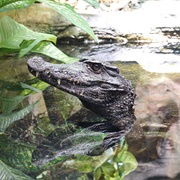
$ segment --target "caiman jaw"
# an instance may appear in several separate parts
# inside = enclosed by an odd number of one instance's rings
[[[27,61],[29,71],[35,76],[41,80],[49,84],[75,96],[79,98],[85,107],[91,110],[97,114],[107,119],[107,124],[103,124],[103,129],[110,132],[115,131],[121,130],[132,125],[135,119],[133,106],[135,97],[135,93],[131,83],[122,76],[117,69],[109,64],[103,63],[96,61],[84,60],[86,61],[80,61],[70,65],[62,64],[53,64],[46,62],[41,58],[37,57],[33,57]]]
[[[95,61],[95,62],[88,60],[78,62],[69,65],[65,64],[53,64],[46,62],[40,57],[34,57],[29,59],[27,63],[30,72],[41,80],[57,88],[76,96],[81,100],[84,105],[95,112],[98,111],[99,113],[99,107],[102,107],[102,114],[110,114],[108,109],[112,107],[112,114],[114,114],[114,106],[117,106],[125,115],[124,111],[130,111],[127,109],[131,109],[134,102],[135,95],[134,90],[130,82],[123,77],[115,67]],[[106,106],[107,113],[104,113],[104,107]],[[122,112],[116,112],[120,114]]]
[[[82,82],[78,79],[74,80],[76,79],[62,77],[58,77],[58,78],[53,76],[52,74],[46,72],[49,72],[45,69],[40,70],[42,71],[36,71],[36,67],[31,67],[28,63],[28,68],[31,73],[32,74],[36,77],[49,84],[57,88],[67,92],[76,96],[77,96],[77,92],[80,97],[83,93],[83,88],[86,88],[92,84],[88,82]]]

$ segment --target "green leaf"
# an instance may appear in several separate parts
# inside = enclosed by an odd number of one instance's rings
[[[99,180],[101,177],[102,173],[101,168],[97,168],[95,172],[94,173],[94,178],[95,180]]]
[[[3,104],[2,109],[4,115],[8,115],[9,114],[16,108],[18,104],[22,102],[26,97],[24,96],[17,96],[9,98],[0,97],[1,103]]]
[[[9,166],[8,166],[0,160],[0,173],[1,171],[0,175],[0,179],[5,180],[33,180],[32,178],[26,175],[20,171],[12,168]]]
[[[45,90],[45,89],[50,85],[42,81],[38,80],[39,81],[32,83],[34,84],[29,85],[24,83],[21,83],[21,87],[25,88],[21,93],[21,95],[25,96],[29,95],[33,91],[37,92]],[[31,80],[35,80],[38,78],[35,78]]]
[[[94,7],[96,8],[100,8],[99,2],[95,0],[83,0],[88,3]]]
[[[55,46],[52,43],[48,42],[40,42],[39,44],[34,47],[31,51],[32,52],[40,53],[48,56],[52,58],[60,61],[66,63],[72,63],[78,61],[78,58],[75,58],[69,57],[66,55]]]
[[[22,47],[22,45],[19,53],[19,57],[21,58],[22,57],[33,49],[33,47],[35,47],[39,42],[43,40],[43,37],[42,39],[40,38],[35,40],[30,44],[28,44],[30,45],[25,48]]]
[[[72,169],[77,169],[79,172],[88,173],[93,171],[92,164],[92,157],[84,155],[80,155],[76,158],[78,159],[69,160],[65,161],[64,165],[67,167],[74,168]]]
[[[56,38],[54,35],[35,32],[34,32],[30,30],[23,25],[16,22],[9,17],[7,16],[5,16],[0,19],[0,48],[16,49],[18,50],[19,48],[20,52],[20,57],[21,57],[31,50],[31,49],[41,41],[45,40],[50,41],[56,43]],[[27,47],[20,48],[21,43],[25,40],[32,40],[31,44]]]
[[[93,157],[94,161],[93,165],[95,168],[99,168],[100,167],[111,158],[113,157],[114,151],[113,153],[113,148],[110,148],[104,152],[101,156],[97,156]]]
[[[0,57],[8,54],[17,53],[18,50],[17,49],[13,49],[1,48],[0,53]]]
[[[137,162],[135,158],[130,152],[126,151],[121,151],[123,152],[120,152],[118,156],[120,156],[116,159],[120,159],[118,158],[121,157],[120,160],[123,164],[124,168],[124,176],[135,170],[137,167]]]
[[[36,168],[32,163],[32,154],[35,148],[35,146],[28,145],[24,143],[20,143],[20,142],[8,139],[6,135],[5,134],[1,134],[3,135],[0,135],[0,159],[6,164],[12,167],[23,171],[30,172],[35,171],[36,169]]]
[[[26,115],[32,111],[37,102],[36,103],[29,105],[21,110],[17,112],[14,112],[8,115],[2,115],[1,113],[0,118],[0,131],[3,132],[14,122],[19,120],[26,116]]]
[[[102,167],[101,166],[104,175],[106,178],[104,179],[110,179],[110,176],[111,178],[114,173],[115,171],[113,162],[112,164],[107,162],[106,161]]]
[[[17,51],[16,52],[20,51],[19,53],[19,57],[21,57],[30,51],[43,54],[55,59],[61,61],[65,63],[71,63],[76,61],[79,59],[69,57],[66,55],[55,46],[51,43],[52,42],[56,43],[56,37],[53,35],[35,32],[34,32],[30,30],[24,26],[16,22],[10,18],[6,16],[0,19],[0,48],[2,48],[7,52],[1,53],[0,54],[0,55],[4,55],[5,53],[14,52],[13,50]],[[51,42],[47,42],[48,41],[50,41],[52,41]],[[43,40],[48,40],[46,41]]]
[[[47,171],[44,171],[35,178],[38,179],[42,180],[46,178],[46,174],[47,176],[49,174],[49,170],[45,170]]]
[[[29,89],[38,93],[39,92],[40,92],[42,91],[34,87],[27,84],[20,82],[22,83],[20,83],[22,88],[25,89]]]
[[[34,3],[36,1],[34,0],[1,0],[0,3],[0,12],[2,12],[10,10],[18,9],[26,7]]]
[[[92,29],[84,19],[78,14],[77,14],[71,6],[67,4],[61,4],[53,1],[47,0],[38,0],[38,2],[42,2],[42,3],[46,4],[56,11],[62,15],[72,23],[81,29],[86,32],[97,42],[98,42],[98,38],[95,35]]]

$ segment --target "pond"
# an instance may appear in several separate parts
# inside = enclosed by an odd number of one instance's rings
[[[149,179],[179,179],[179,167],[180,161],[177,160],[180,158],[179,151],[179,121],[180,99],[180,54],[179,43],[151,43],[147,44],[139,43],[137,44],[131,44],[123,46],[122,45],[114,44],[102,45],[102,47],[96,46],[90,47],[81,47],[80,51],[81,54],[77,52],[75,56],[84,57],[91,57],[95,59],[111,61],[119,68],[121,73],[128,79],[131,81],[134,86],[137,95],[135,103],[135,115],[137,119],[134,127],[130,133],[126,137],[130,152],[138,159],[138,165],[137,169],[124,178],[127,179],[136,179],[140,180]],[[76,48],[73,46],[73,52],[76,52]]]
[[[124,136],[118,136],[120,143],[114,150],[110,147],[101,150],[100,145],[105,137],[104,133],[89,131],[86,127],[85,129],[77,130],[73,123],[76,119],[91,119],[99,121],[100,118],[88,112],[81,112],[82,105],[80,101],[73,96],[51,87],[42,92],[38,91],[46,88],[47,84],[32,78],[27,68],[26,62],[29,57],[17,60],[13,57],[1,58],[0,63],[0,84],[1,100],[0,111],[3,112],[10,121],[8,125],[0,117],[4,124],[1,128],[1,135],[0,139],[1,149],[1,158],[6,164],[15,168],[21,170],[33,178],[38,176],[39,179],[46,179],[50,178],[55,179],[92,179],[93,174],[98,179],[106,178],[110,175],[119,179],[124,178],[125,180],[176,179],[180,179],[180,172],[179,168],[180,162],[180,135],[179,131],[180,93],[180,51],[179,44],[137,43],[122,45],[114,43],[115,44],[106,44],[81,46],[73,45],[61,45],[61,49],[69,55],[81,58],[92,58],[101,61],[108,61],[119,68],[121,74],[131,81],[136,93],[135,108],[136,121],[131,131]],[[10,97],[7,101],[1,97]],[[23,95],[26,95],[27,99],[22,99]],[[31,157],[33,151],[33,165]],[[28,103],[36,105],[27,106]],[[46,164],[46,168],[41,168]],[[41,167],[38,170],[37,165]],[[33,89],[35,93],[32,94]],[[84,156],[88,154],[91,156]]]

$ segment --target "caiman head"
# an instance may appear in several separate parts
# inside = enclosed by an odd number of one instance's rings
[[[53,64],[46,62],[40,57],[34,57],[28,60],[28,67],[30,72],[35,76],[53,86],[64,91],[76,96],[80,99],[84,106],[101,116],[114,123],[113,126],[121,126],[123,127],[128,124],[132,124],[135,118],[133,112],[134,112],[133,108],[135,96],[134,90],[130,82],[123,77],[119,72],[119,69],[107,63],[91,60],[85,59],[75,63],[71,64]],[[132,122],[126,122],[127,116],[131,116],[127,118]]]

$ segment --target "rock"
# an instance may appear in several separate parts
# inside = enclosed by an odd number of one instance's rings
[[[176,27],[180,27],[180,23],[178,19],[180,18],[180,13],[178,8],[180,4],[180,2],[176,0],[174,1],[169,0],[165,1],[162,0],[158,1],[145,1],[141,6],[141,8],[135,9],[130,9],[121,11],[117,11],[113,10],[109,12],[105,11],[101,9],[93,9],[92,7],[89,9],[83,9],[87,4],[87,2],[85,6],[82,2],[78,2],[84,5],[75,7],[76,3],[74,2],[70,2],[90,25],[94,29],[96,34],[102,42],[109,40],[109,42],[115,41],[117,42],[121,41],[126,42],[135,42],[139,41],[150,42],[154,41],[163,42],[170,40],[169,36],[164,33],[162,28],[166,28],[168,30]],[[68,21],[62,16],[50,8],[43,4],[36,4],[36,3],[26,8],[14,11],[10,11],[6,13],[0,13],[0,18],[6,14],[10,16],[15,20],[31,28],[31,29],[43,32],[52,33],[58,36],[59,39],[67,38],[77,43],[79,40],[87,43],[88,42],[83,40],[93,40],[86,33],[82,32],[79,28],[75,27]],[[133,4],[141,3],[139,1],[124,1],[124,0],[120,2],[125,4],[124,5],[117,3],[124,8],[128,3]],[[113,1],[112,4],[117,2]],[[107,3],[103,2],[105,4]]]

